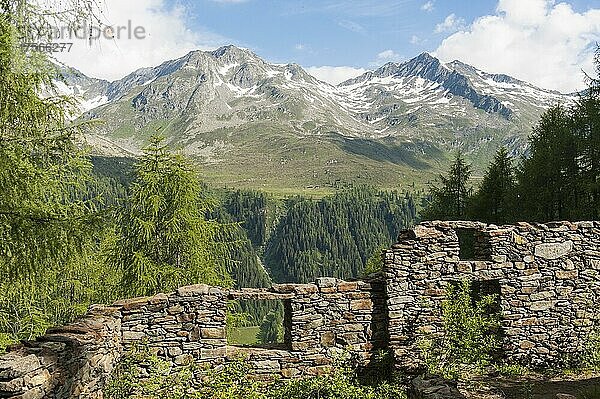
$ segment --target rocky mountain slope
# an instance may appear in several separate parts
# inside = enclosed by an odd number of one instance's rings
[[[490,74],[458,61],[444,64],[426,52],[404,63],[391,63],[335,86],[319,81],[294,63],[285,65],[268,63],[249,50],[226,46],[211,52],[194,51],[176,60],[167,61],[156,67],[140,69],[113,83],[89,78],[76,71],[65,73],[65,90],[81,97],[82,118],[97,118],[106,122],[88,135],[88,141],[100,152],[113,155],[136,155],[151,134],[160,131],[172,146],[179,148],[199,161],[207,178],[225,185],[279,188],[324,187],[359,181],[396,187],[401,180],[426,180],[439,171],[453,150],[462,149],[480,170],[499,145],[507,145],[515,154],[523,151],[526,137],[542,111],[556,102],[571,102],[574,97],[536,87],[505,75]]]

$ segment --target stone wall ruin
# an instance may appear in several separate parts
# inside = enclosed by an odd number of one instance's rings
[[[0,398],[101,398],[103,385],[120,358],[130,346],[143,341],[177,367],[190,362],[220,364],[243,355],[248,357],[256,377],[267,377],[273,374],[293,378],[322,373],[342,352],[351,355],[359,365],[368,367],[380,349],[392,351],[396,367],[413,371],[422,366],[416,341],[424,333],[442,334],[440,307],[447,285],[466,279],[499,292],[498,305],[502,320],[503,353],[509,361],[536,367],[560,366],[582,354],[588,336],[597,326],[597,306],[600,302],[600,222],[529,224],[523,223],[501,227],[473,222],[425,222],[401,233],[398,242],[385,252],[385,265],[382,273],[363,280],[343,281],[332,278],[320,278],[313,284],[276,284],[267,289],[230,290],[202,285],[182,287],[173,293],[123,300],[109,306],[94,305],[86,315],[69,326],[52,329],[38,340],[17,345],[0,358]],[[282,300],[285,310],[285,342],[277,347],[253,348],[228,345],[226,337],[227,300],[274,300]]]

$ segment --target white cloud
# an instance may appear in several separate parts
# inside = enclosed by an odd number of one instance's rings
[[[144,29],[144,39],[128,38],[126,29],[122,30],[120,39],[109,40],[103,37],[90,41],[75,38],[61,41],[75,42],[70,52],[56,53],[59,61],[76,68],[90,76],[112,80],[120,78],[138,68],[157,65],[166,60],[180,57],[192,50],[198,49],[209,50],[231,41],[207,30],[196,29],[192,31],[186,24],[184,7],[167,8],[164,0],[138,0],[134,1],[112,0],[104,0],[103,15],[103,23],[116,28],[120,26],[126,27],[131,20],[132,30],[139,26]]]
[[[308,73],[318,79],[334,85],[336,85],[344,81],[358,76],[366,72],[368,70],[361,68],[357,68],[345,66],[320,66],[318,67],[314,66],[305,68]]]
[[[421,10],[428,12],[432,12],[435,8],[434,3],[434,1],[429,0],[431,1],[428,1],[421,6]]]
[[[435,33],[450,32],[455,32],[459,30],[464,29],[465,25],[465,19],[457,17],[453,12],[445,18],[444,21],[436,25],[435,29]]]
[[[499,0],[495,15],[482,16],[464,31],[454,33],[443,41],[434,54],[445,61],[458,59],[492,73],[505,73],[545,88],[556,89],[566,93],[584,88],[581,69],[593,72],[593,55],[594,43],[600,40],[600,9],[591,9],[582,13],[575,12],[569,4],[563,3],[556,4],[551,0]]]
[[[410,38],[410,43],[414,45],[419,45],[424,43],[428,40],[424,39],[419,38],[417,35],[412,35],[411,40]]]
[[[377,54],[376,58],[372,63],[371,61],[370,66],[377,67],[375,66],[380,66],[386,63],[391,62],[397,62],[402,60],[403,58],[401,55],[390,49],[388,49]]]
[[[306,49],[306,46],[304,44],[300,43],[299,43],[294,46],[294,48],[295,50],[302,51]]]

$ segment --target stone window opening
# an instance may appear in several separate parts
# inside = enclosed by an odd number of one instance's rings
[[[273,349],[291,349],[291,300],[267,299],[238,299],[228,301],[226,322],[227,344],[233,346],[266,348]]]
[[[493,301],[485,309],[486,314],[495,316],[500,321],[502,317],[501,302],[501,289],[500,280],[496,279],[489,280],[475,280],[471,282],[471,298],[474,303],[489,295],[493,295]],[[504,340],[504,333],[500,323],[497,328],[488,331],[488,334],[493,335],[501,342]],[[499,360],[503,358],[503,351],[500,346],[492,355],[495,360]]]
[[[465,261],[491,261],[491,253],[489,239],[482,231],[472,228],[456,228],[456,233],[458,238],[459,248],[459,259]]]

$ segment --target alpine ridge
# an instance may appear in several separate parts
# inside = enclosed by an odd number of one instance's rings
[[[110,155],[130,155],[138,153],[150,135],[159,130],[168,140],[169,145],[180,148],[203,164],[207,173],[229,185],[314,187],[368,180],[384,186],[409,175],[428,179],[444,165],[450,152],[460,149],[474,162],[476,170],[487,162],[495,147],[506,145],[514,155],[525,151],[526,138],[540,114],[552,104],[573,102],[574,96],[540,88],[506,75],[486,73],[459,61],[444,63],[426,52],[402,63],[390,63],[334,86],[316,79],[297,64],[275,64],[266,62],[251,51],[230,45],[211,51],[193,51],[180,58],[167,61],[156,67],[142,68],[114,82],[90,78],[73,69],[65,69],[63,90],[79,96],[84,119],[97,118],[106,122],[87,135],[88,142],[99,152]]]

